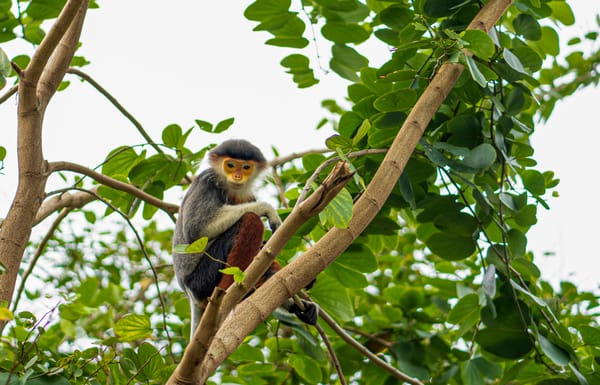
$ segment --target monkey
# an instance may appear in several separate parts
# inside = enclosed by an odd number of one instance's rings
[[[173,238],[173,246],[181,244],[190,244],[202,237],[208,237],[208,243],[204,252],[196,254],[180,254],[173,251],[173,265],[177,281],[190,300],[191,312],[191,336],[195,332],[208,299],[216,286],[226,289],[234,282],[231,275],[222,274],[219,270],[229,266],[236,266],[244,271],[261,249],[263,239],[264,227],[261,217],[266,217],[271,231],[275,232],[281,223],[281,218],[270,204],[256,200],[252,191],[252,185],[258,176],[266,167],[266,161],[261,151],[247,140],[233,139],[223,142],[209,152],[208,159],[210,167],[199,174],[192,182],[181,204]],[[301,320],[309,324],[315,324],[318,311],[316,304],[303,300],[303,311],[291,302],[283,307],[294,313]],[[282,267],[275,261],[261,281],[276,273]]]

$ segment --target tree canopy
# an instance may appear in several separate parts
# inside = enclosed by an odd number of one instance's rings
[[[289,87],[318,87],[323,76],[338,76],[348,82],[346,93],[322,101],[325,114],[318,127],[329,126],[336,132],[318,149],[300,149],[295,154],[280,154],[275,143],[266,181],[284,221],[245,273],[235,272],[236,284],[226,293],[216,292],[193,342],[188,342],[190,319],[187,297],[176,285],[171,265],[172,230],[179,203],[169,198],[181,196],[208,152],[233,123],[234,117],[215,122],[197,119],[192,128],[170,123],[160,133],[149,132],[85,68],[89,59],[76,54],[86,12],[102,12],[102,2],[79,0],[0,1],[0,42],[23,41],[36,46],[33,56],[0,48],[0,103],[18,102],[18,146],[0,141],[0,172],[7,152],[18,152],[19,181],[12,205],[0,223],[0,384],[134,383],[343,384],[600,384],[599,361],[598,296],[564,280],[556,287],[545,281],[527,244],[527,234],[560,181],[552,171],[539,169],[530,140],[538,122],[550,119],[556,102],[584,87],[597,84],[599,54],[584,43],[597,41],[597,29],[568,41],[569,53],[561,53],[559,28],[576,23],[568,2],[559,0],[365,0],[256,0],[243,13],[258,31],[270,33],[265,43],[281,53],[281,70],[289,74]],[[45,160],[42,142],[44,110],[56,92],[71,92],[65,73],[78,77],[107,98],[145,139],[143,146],[124,142],[107,154],[102,165],[94,169],[70,159]],[[291,293],[314,300],[321,308],[318,326],[306,326],[276,307]],[[244,297],[274,257],[286,267],[247,298]],[[50,192],[46,186],[48,175],[61,174],[64,186]],[[200,135],[210,138],[200,149],[189,145],[189,138]],[[371,65],[373,49],[387,58],[381,66]],[[36,313],[36,303],[55,303],[49,312]],[[42,238],[30,237],[34,225],[46,229]],[[311,290],[302,289],[316,278]],[[194,76],[212,76],[199,70]]]

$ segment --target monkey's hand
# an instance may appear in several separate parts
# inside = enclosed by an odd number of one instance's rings
[[[268,215],[267,218],[268,218],[269,226],[272,232],[274,233],[281,224],[282,222],[280,218],[277,213],[273,210],[273,213],[271,213],[275,215]]]

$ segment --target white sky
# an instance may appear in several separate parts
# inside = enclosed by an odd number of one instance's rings
[[[111,93],[137,118],[156,141],[160,141],[160,133],[167,124],[178,123],[185,129],[194,126],[194,118],[215,122],[235,116],[235,125],[223,136],[214,136],[195,130],[188,143],[198,146],[230,137],[244,137],[256,143],[269,157],[271,144],[283,153],[323,147],[323,140],[332,133],[327,129],[313,130],[325,113],[319,103],[325,98],[343,99],[347,83],[334,74],[327,76],[316,68],[316,76],[322,80],[318,86],[303,90],[298,89],[278,62],[289,53],[280,48],[263,45],[269,34],[250,32],[255,24],[244,19],[242,13],[246,2],[204,2],[181,0],[171,3],[143,0],[101,1],[101,8],[88,13],[82,37],[83,45],[79,52],[93,63],[83,69]],[[535,251],[545,277],[555,282],[573,272],[571,279],[588,289],[596,288],[600,253],[593,242],[598,232],[595,218],[600,217],[600,209],[594,202],[600,183],[594,172],[595,148],[600,138],[595,108],[600,100],[600,89],[588,89],[558,105],[550,121],[544,126],[538,126],[533,140],[541,170],[554,170],[561,180],[558,199],[550,199],[552,210],[538,212],[539,223],[529,234],[529,249]],[[68,160],[94,168],[115,146],[144,142],[133,126],[90,86],[69,75],[72,83],[68,90],[57,94],[47,110],[44,129],[44,155],[49,161]],[[9,151],[0,180],[0,217],[5,216],[16,187],[16,104],[13,98],[0,106],[0,144]],[[594,17],[600,10],[600,2],[592,0],[571,0],[578,23],[566,33],[584,32],[596,28]],[[1,47],[12,57],[22,52],[22,46],[7,43]],[[324,67],[328,61],[328,45],[322,44],[319,49]],[[557,256],[546,258],[541,256],[543,251],[555,251]],[[376,56],[385,57],[384,45]],[[315,57],[314,50],[304,52]]]

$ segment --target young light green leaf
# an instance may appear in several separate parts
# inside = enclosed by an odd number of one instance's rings
[[[152,331],[150,320],[146,315],[130,314],[120,319],[115,325],[114,330],[119,341],[124,342],[130,342],[146,338],[151,335]]]
[[[4,51],[0,47],[0,75],[7,77],[10,75],[12,69],[11,65],[10,60]]]
[[[232,275],[233,277],[234,282],[239,283],[241,283],[245,277],[245,272],[240,269],[240,268],[236,266],[231,266],[233,267],[229,267],[222,269],[218,270],[222,273],[228,275]]]
[[[369,119],[365,119],[361,124],[355,136],[354,137],[352,142],[354,146],[356,146],[364,136],[368,134],[371,128],[371,123]]]
[[[319,215],[322,221],[339,228],[346,228],[352,216],[353,203],[351,194],[346,189],[342,189],[336,196],[325,208]]]
[[[192,243],[185,248],[185,252],[188,253],[200,253],[204,252],[208,243],[208,238],[206,237],[202,237]]]

